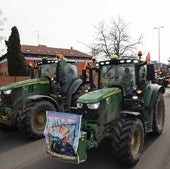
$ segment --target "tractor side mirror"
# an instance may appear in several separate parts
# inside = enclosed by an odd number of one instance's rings
[[[152,80],[152,82],[155,78],[155,74],[154,65],[152,64],[148,64],[147,67],[147,80]]]

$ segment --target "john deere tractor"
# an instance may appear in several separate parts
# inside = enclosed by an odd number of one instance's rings
[[[0,128],[6,129],[10,127],[16,126],[24,133],[33,138],[40,138],[44,136],[43,134],[44,128],[46,121],[46,110],[68,111],[70,107],[76,104],[76,100],[80,95],[88,90],[89,84],[83,84],[83,81],[79,78],[78,78],[76,62],[66,61],[62,59],[50,59],[44,58],[36,63],[36,69],[38,73],[38,78],[31,79],[7,85],[0,88],[1,99],[0,106]]]
[[[144,138],[147,133],[151,133],[154,135],[159,136],[162,132],[164,127],[165,113],[164,100],[163,93],[165,92],[165,88],[155,83],[154,72],[154,66],[146,61],[142,61],[139,59],[127,59],[113,58],[111,59],[99,62],[95,69],[98,73],[98,89],[89,92],[79,97],[77,101],[77,108],[72,111],[75,114],[82,116],[77,152],[72,156],[68,154],[64,155],[64,152],[69,152],[68,148],[64,147],[64,139],[62,139],[62,144],[58,144],[58,140],[55,140],[55,135],[50,133],[49,138],[47,133],[45,131],[47,146],[47,153],[63,161],[81,162],[86,160],[86,151],[94,147],[98,147],[103,141],[106,138],[110,139],[110,146],[114,156],[121,162],[127,165],[133,165],[137,163],[141,156],[144,144]],[[57,151],[63,154],[58,155]]]

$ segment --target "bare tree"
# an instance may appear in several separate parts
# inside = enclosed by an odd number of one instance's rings
[[[101,22],[98,26],[95,26],[96,31],[97,30],[96,34],[96,38],[95,43],[94,45],[97,52],[96,54],[104,55],[105,56],[109,56],[113,54],[115,54],[119,57],[133,57],[136,53],[136,51],[137,45],[141,44],[143,39],[142,35],[137,39],[136,40],[132,40],[128,28],[129,25],[124,22],[119,16],[117,19],[112,21],[110,26],[106,26],[105,22]]]

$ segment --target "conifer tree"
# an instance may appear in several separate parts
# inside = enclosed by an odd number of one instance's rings
[[[11,76],[26,76],[27,74],[27,67],[24,56],[22,53],[21,48],[20,42],[20,38],[18,30],[16,26],[13,26],[11,30],[11,35],[9,37],[8,41],[5,41],[5,42],[7,46],[7,53],[5,54],[7,58],[8,66],[8,74]]]

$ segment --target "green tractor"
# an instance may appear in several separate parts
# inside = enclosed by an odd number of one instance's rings
[[[38,78],[35,78],[7,85],[0,88],[1,99],[0,104],[0,129],[8,129],[17,126],[21,131],[27,135],[32,138],[41,138],[44,136],[43,133],[46,121],[46,110],[69,111],[70,107],[76,104],[76,99],[83,93],[90,88],[88,84],[83,84],[82,79],[78,78],[77,67],[76,62],[70,61],[66,61],[63,59],[50,59],[44,58],[40,61],[37,61],[36,65],[35,70],[38,74]]]
[[[110,140],[110,145],[114,156],[121,162],[127,165],[133,165],[137,163],[141,156],[143,148],[145,135],[148,133],[158,136],[162,133],[164,126],[165,114],[165,110],[163,93],[165,92],[165,88],[155,83],[155,79],[154,66],[146,61],[142,61],[139,59],[127,59],[113,58],[109,60],[100,61],[95,69],[98,73],[98,89],[89,92],[81,96],[77,100],[77,107],[71,113],[82,116],[80,127],[77,152],[71,156],[69,153],[69,149],[65,145],[64,140],[62,140],[62,144],[58,144],[60,139],[56,140],[54,135],[49,135],[50,132],[45,132],[47,147],[47,153],[64,161],[78,162],[85,161],[87,156],[86,152],[90,149],[99,146],[106,137]],[[46,129],[51,122],[51,125],[53,120],[52,117],[46,127]],[[67,152],[66,156],[63,152]],[[61,151],[62,154],[58,155]]]

